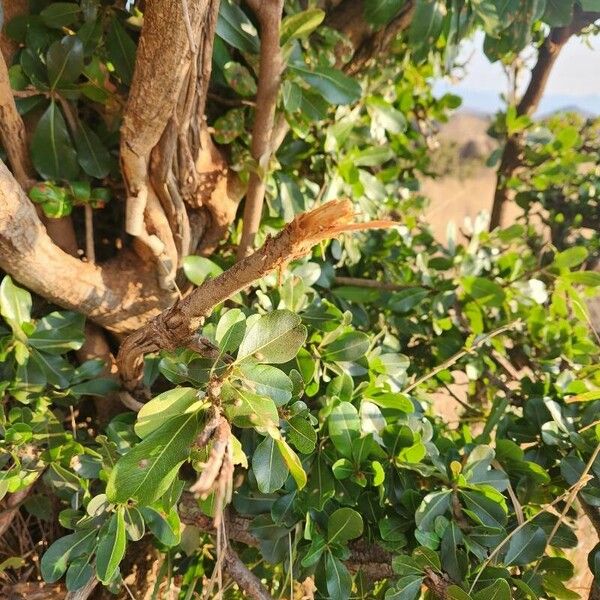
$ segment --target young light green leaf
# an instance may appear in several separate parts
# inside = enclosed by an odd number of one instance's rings
[[[298,490],[302,490],[306,486],[307,480],[307,475],[298,456],[286,442],[284,439],[276,439],[277,446],[290,472],[296,483]]]
[[[106,584],[113,579],[124,556],[127,542],[124,513],[125,507],[120,505],[115,514],[113,514],[109,522],[107,530],[103,533],[101,532],[97,551],[96,552],[96,573],[100,581]]]
[[[359,512],[347,507],[336,509],[329,518],[327,528],[328,536],[327,534],[328,543],[344,543],[360,536],[363,531],[363,521]]]
[[[307,333],[306,327],[302,325],[300,316],[286,310],[275,310],[259,318],[247,331],[239,348],[236,362],[240,362],[253,356],[260,362],[265,362],[274,364],[287,362],[295,357],[298,351],[306,341]]]
[[[13,331],[21,337],[23,334],[22,325],[31,321],[31,309],[32,303],[31,294],[26,290],[15,285],[10,277],[11,276],[5,275],[0,284],[0,313],[11,327]]]
[[[214,278],[224,271],[215,263],[209,259],[201,256],[191,255],[184,258],[183,263],[183,269],[186,276],[190,281],[196,285],[201,285],[206,279],[208,277]]]
[[[291,39],[300,39],[305,38],[311,34],[323,21],[325,16],[325,12],[317,8],[313,8],[291,15],[287,16],[282,20],[280,34],[280,45],[283,46]]]

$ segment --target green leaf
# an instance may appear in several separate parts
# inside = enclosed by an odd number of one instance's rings
[[[327,532],[327,537],[328,543],[344,543],[360,536],[363,532],[363,520],[359,512],[347,507],[336,509],[328,519]]]
[[[252,458],[252,468],[257,481],[258,488],[261,492],[270,494],[281,488],[287,479],[289,473],[289,469],[273,438],[267,436],[258,446],[255,451]]]
[[[71,25],[77,21],[81,10],[79,5],[75,3],[61,2],[53,2],[39,13],[44,24],[49,27],[59,29]]]
[[[357,409],[349,402],[342,402],[332,410],[328,419],[328,427],[329,435],[335,447],[343,456],[350,457],[352,453],[352,447],[354,442],[360,435],[360,421]]]
[[[94,546],[97,533],[96,529],[90,530],[82,530],[72,534],[60,538],[53,543],[44,554],[40,564],[42,576],[46,582],[53,583],[62,577],[66,570],[70,560],[87,553],[91,551]]]
[[[111,160],[109,152],[96,133],[87,125],[84,122],[80,121],[74,135],[74,140],[77,151],[77,158],[80,165],[86,174],[99,179],[103,178],[110,172]]]
[[[105,584],[113,579],[121,561],[124,557],[127,541],[124,514],[125,506],[120,506],[112,516],[109,522],[107,531],[103,534],[101,532],[96,557],[96,572],[99,580]]]
[[[295,446],[302,454],[309,454],[315,451],[317,439],[317,434],[311,423],[301,416],[294,416],[287,421],[287,438],[293,446]]]
[[[444,514],[449,510],[450,506],[451,490],[443,490],[438,492],[433,492],[425,496],[419,507],[415,513],[415,522],[418,527],[425,531],[433,529],[433,525],[436,517]]]
[[[179,544],[181,540],[181,523],[176,509],[172,508],[166,513],[151,507],[144,507],[139,509],[152,534],[158,539],[160,543],[168,547],[173,547]]]
[[[74,591],[83,587],[93,576],[93,569],[90,563],[91,557],[84,556],[75,560],[70,564],[66,574],[66,586],[68,591]]]
[[[314,8],[291,15],[287,16],[282,20],[280,34],[280,45],[284,46],[289,40],[306,38],[311,33],[322,23],[325,17],[325,12],[320,9]]]
[[[33,164],[40,176],[46,179],[56,180],[67,179],[75,179],[79,171],[79,166],[77,160],[77,154],[73,145],[63,116],[55,101],[51,101],[49,106],[40,119],[36,127],[31,144],[31,155]]]
[[[370,344],[369,338],[364,332],[352,331],[343,334],[337,338],[331,343],[324,348],[323,358],[328,361],[335,362],[354,361],[365,356],[369,348]]]
[[[183,263],[183,269],[187,278],[196,285],[200,285],[209,277],[213,278],[219,275],[223,272],[222,268],[209,259],[201,256],[190,255],[184,258]]]
[[[423,580],[423,577],[418,575],[407,575],[400,578],[392,588],[386,592],[385,600],[415,600],[420,591]]]
[[[276,310],[261,316],[247,332],[239,348],[236,362],[240,362],[253,356],[260,362],[275,363],[286,363],[295,357],[298,351],[306,341],[307,331],[306,327],[302,325],[300,316],[287,310]]]
[[[28,338],[28,343],[37,349],[50,354],[60,355],[72,350],[79,350],[85,341],[84,330],[84,324],[85,318],[81,313],[55,311],[45,316],[37,322],[35,330]]]
[[[581,3],[582,10],[586,11],[597,12],[595,11],[600,11],[600,0],[580,0],[580,5]]]
[[[257,91],[256,81],[248,69],[240,63],[233,61],[229,61],[224,65],[222,70],[225,78],[230,87],[238,94],[245,97],[250,97],[255,95]]]
[[[480,304],[486,305],[492,307],[501,307],[505,299],[505,293],[502,287],[494,281],[479,277],[468,277],[463,280],[463,286],[465,291],[468,295],[468,299],[474,299]]]
[[[502,505],[479,492],[468,490],[461,490],[460,495],[471,515],[482,525],[494,528],[498,528],[503,527],[507,519],[507,515]]]
[[[364,15],[366,20],[372,25],[376,27],[380,27],[385,25],[390,22],[393,18],[405,4],[405,0],[364,0]]]
[[[142,439],[147,437],[166,422],[170,419],[180,415],[198,412],[206,402],[198,393],[196,389],[183,387],[169,390],[160,394],[145,404],[138,413],[136,422],[134,428],[136,434]]]
[[[552,27],[562,27],[570,24],[573,16],[574,0],[546,0],[546,8],[542,19],[544,22]]]
[[[591,271],[578,271],[572,272],[564,276],[569,281],[574,284],[578,284],[590,287],[600,287],[600,273],[595,272]]]
[[[419,305],[428,295],[429,291],[423,288],[416,287],[399,291],[392,295],[389,301],[389,306],[392,311],[403,313],[409,311]]]
[[[448,600],[472,600],[471,596],[460,587],[456,585],[450,585],[447,590]]]
[[[125,507],[125,527],[128,539],[132,541],[138,541],[145,535],[145,525],[143,517],[140,511],[135,507]]]
[[[59,41],[54,42],[49,48],[46,57],[46,62],[50,86],[52,90],[64,83],[71,83],[76,81],[80,75],[83,69],[83,45],[80,39],[76,36],[65,36]]]
[[[25,324],[30,322],[32,301],[30,293],[26,290],[15,285],[10,276],[6,275],[0,284],[0,313],[4,318],[16,334],[22,336],[23,332],[22,327]]]
[[[588,250],[582,246],[574,246],[556,254],[553,262],[556,267],[561,268],[570,269],[579,265],[585,261],[589,254]]]
[[[473,600],[511,600],[512,597],[510,587],[508,583],[505,579],[498,579],[492,584],[482,589],[473,596]]]
[[[331,104],[338,105],[350,104],[360,99],[363,90],[357,80],[347,76],[340,71],[334,68],[322,66],[312,71],[305,66],[299,64],[295,64],[288,67],[296,73],[328,102]]]
[[[292,381],[284,372],[277,368],[270,365],[263,365],[248,359],[240,365],[240,371],[245,381],[258,395],[271,397],[276,406],[282,406],[288,403],[292,397],[293,385]]]
[[[279,417],[276,406],[272,399],[255,394],[247,390],[235,388],[236,401],[233,406],[227,405],[226,410],[228,418],[234,422],[234,424],[240,427],[258,427],[266,430],[278,427],[279,421]]]
[[[446,9],[445,3],[438,0],[417,0],[415,10],[408,33],[409,42],[413,49],[413,53],[417,61],[423,60],[427,55],[429,49],[434,47],[437,40],[441,32]]]
[[[137,49],[135,43],[128,34],[117,18],[113,18],[108,30],[105,41],[108,56],[115,68],[116,73],[125,84],[129,85],[132,81],[134,70],[136,53]]]
[[[245,113],[245,108],[233,108],[215,120],[213,124],[213,129],[215,130],[214,137],[215,141],[220,144],[229,144],[239,137],[243,135],[246,130]]]
[[[255,28],[246,15],[239,6],[230,0],[223,0],[220,4],[217,25],[217,34],[230,45],[242,51],[256,54],[259,50],[259,39]]]
[[[118,461],[111,473],[106,490],[107,496],[110,502],[125,502],[131,498],[142,504],[150,504],[164,494],[174,480],[181,465],[189,456],[192,443],[198,431],[198,417],[196,413],[190,413],[173,418],[166,422],[133,448]]]
[[[328,552],[325,559],[325,572],[328,597],[331,600],[349,600],[352,586],[352,579],[347,569],[341,561],[330,552]]]
[[[298,456],[286,442],[284,439],[275,439],[277,446],[290,472],[296,483],[298,490],[302,490],[306,486],[307,480],[307,475]]]
[[[543,530],[539,527],[529,523],[520,529],[510,540],[503,563],[507,565],[527,565],[540,557],[544,551],[546,544],[546,536]]]
[[[220,349],[224,352],[233,352],[238,348],[244,336],[246,328],[246,318],[240,309],[235,308],[229,310],[221,316],[216,328],[215,337]]]

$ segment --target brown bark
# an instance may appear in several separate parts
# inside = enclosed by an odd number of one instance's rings
[[[561,51],[572,36],[577,34],[600,17],[600,13],[583,12],[576,8],[571,24],[565,27],[553,28],[548,35],[539,49],[536,63],[532,69],[529,83],[523,96],[516,108],[517,116],[532,115],[537,110],[553,67]],[[503,224],[506,206],[510,196],[508,182],[515,173],[521,164],[522,138],[518,133],[507,137],[497,174],[497,181],[492,208],[490,222],[490,231]]]
[[[62,307],[83,313],[97,323],[116,332],[131,332],[172,302],[172,296],[159,289],[153,271],[126,252],[122,253],[118,259],[101,267],[80,261],[66,253],[53,243],[30,201],[4,164],[0,162],[0,267],[27,288]]]
[[[242,233],[237,255],[238,259],[245,258],[252,250],[255,237],[261,221],[269,162],[273,151],[272,138],[277,100],[281,79],[283,64],[279,41],[283,4],[283,0],[254,0],[249,3],[255,12],[259,21],[261,38],[259,75],[251,147],[251,153],[255,163],[255,170],[251,173],[244,208]]]
[[[26,129],[23,121],[17,110],[10,83],[7,66],[4,57],[0,55],[0,138],[5,149],[15,177],[24,190],[28,190],[31,186],[35,177],[28,150]]]
[[[245,593],[248,597],[254,600],[274,600],[256,575],[254,575],[242,561],[237,554],[230,546],[225,549],[224,567],[232,578]]]
[[[2,5],[4,12],[4,24],[6,24],[16,16],[28,13],[28,0],[0,0],[0,4]],[[5,60],[8,65],[12,64],[12,57],[18,48],[18,44],[6,36],[3,25],[0,29],[0,50]]]

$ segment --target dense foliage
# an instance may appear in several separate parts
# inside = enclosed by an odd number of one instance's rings
[[[336,238],[217,308],[202,327],[202,335],[218,347],[218,357],[207,358],[187,349],[148,355],[143,378],[153,396],[137,414],[126,410],[107,419],[88,397],[105,397],[117,384],[104,376],[101,360],[78,362],[75,353],[85,341],[82,315],[49,309],[5,275],[0,286],[0,387],[2,391],[0,497],[35,486],[23,505],[41,539],[45,523],[55,526],[38,568],[45,582],[64,580],[69,591],[80,589],[94,576],[115,593],[124,586],[126,555],[149,540],[162,553],[157,588],[166,579],[186,599],[207,590],[219,569],[223,542],[198,514],[221,518],[228,540],[275,597],[303,597],[300,582],[313,577],[316,598],[411,600],[420,597],[464,599],[578,598],[567,583],[575,571],[570,556],[581,505],[600,510],[599,342],[586,308],[600,286],[597,231],[598,191],[597,122],[582,123],[576,116],[556,116],[543,123],[515,115],[514,106],[496,117],[498,136],[522,133],[526,142],[522,171],[509,183],[526,214],[516,223],[489,233],[484,215],[472,223],[464,242],[450,225],[446,245],[435,240],[420,216],[427,202],[418,192],[420,176],[432,172],[428,144],[437,124],[461,103],[455,95],[434,96],[430,88],[435,77],[453,65],[461,38],[483,28],[487,56],[509,62],[548,27],[569,24],[575,9],[600,10],[597,0],[554,2],[550,0],[419,0],[409,31],[361,77],[351,77],[338,68],[345,48],[341,35],[323,24],[324,11],[301,2],[286,2],[281,39],[286,65],[277,109],[287,135],[270,165],[255,164],[249,151],[248,126],[253,117],[259,37],[245,5],[222,0],[217,28],[208,116],[217,143],[228,153],[243,182],[257,169],[268,174],[267,200],[259,238],[276,233],[299,212],[336,197],[349,196],[364,217],[397,219],[397,228]],[[33,2],[30,13],[7,23],[6,33],[21,45],[9,72],[21,114],[37,114],[30,155],[40,180],[28,194],[52,218],[75,214],[80,205],[102,208],[111,194],[123,194],[118,168],[118,128],[134,66],[137,34],[143,17],[138,6],[127,12],[109,2]],[[222,487],[197,501],[191,491],[220,442],[200,443],[217,411],[232,425],[226,441],[232,472]],[[188,280],[198,286],[235,262],[228,241],[210,258],[189,255],[182,264]],[[374,28],[385,26],[402,7],[404,1],[365,0],[365,17]],[[110,202],[95,225],[108,232],[121,209]],[[457,404],[456,423],[439,416],[438,394]],[[590,554],[589,566],[600,578],[600,549]],[[226,581],[224,597],[243,597],[240,589]],[[19,569],[23,563],[10,558],[0,569]]]

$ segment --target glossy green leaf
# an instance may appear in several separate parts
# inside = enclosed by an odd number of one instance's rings
[[[305,38],[317,28],[323,21],[325,17],[325,12],[317,8],[313,8],[291,15],[284,17],[281,24],[280,37],[280,43],[283,47],[290,39],[301,39]]]
[[[312,425],[304,418],[300,416],[294,416],[287,421],[287,438],[292,445],[299,451],[304,454],[311,454],[315,449],[317,441],[317,433]]]
[[[394,587],[388,590],[385,596],[385,600],[416,600],[421,588],[423,577],[416,575],[408,575],[403,577],[402,577],[395,583]]]
[[[327,537],[328,543],[344,543],[360,536],[363,531],[363,520],[360,513],[350,508],[345,507],[335,510],[328,519],[327,530]]]
[[[202,396],[199,396],[198,391],[192,388],[181,387],[172,389],[162,393],[143,405],[137,416],[137,420],[134,428],[137,435],[141,438],[145,438],[161,426],[167,421],[172,418],[185,414],[197,413],[206,403]]]
[[[198,431],[198,415],[194,412],[170,419],[151,433],[118,461],[111,473],[106,490],[110,502],[125,502],[131,498],[142,504],[149,504],[160,497],[168,488],[176,477],[180,466],[189,456],[191,445]]]
[[[49,106],[40,119],[34,132],[31,145],[31,155],[33,164],[37,171],[43,178],[52,180],[75,179],[79,171],[79,166],[77,160],[77,154],[73,145],[63,116],[56,102],[51,101]]]
[[[247,331],[238,351],[237,362],[240,362],[252,356],[260,362],[275,363],[284,363],[294,358],[299,350],[303,345],[307,336],[307,328],[301,324],[301,317],[287,310],[275,310],[259,318]]]
[[[511,600],[512,596],[510,587],[508,583],[505,579],[498,579],[492,584],[482,589],[473,596],[473,600]]]
[[[527,524],[512,536],[508,544],[506,553],[503,559],[504,564],[509,565],[526,565],[538,559],[544,551],[546,544],[546,536],[543,530],[538,526],[531,524]]]
[[[49,27],[59,29],[73,24],[78,20],[81,10],[80,6],[76,3],[64,2],[53,2],[39,13],[44,24]]]
[[[405,4],[405,0],[365,0],[364,5],[364,15],[366,20],[372,25],[376,27],[380,27],[385,25],[391,21]]]
[[[332,410],[328,420],[328,427],[329,435],[335,447],[343,456],[350,457],[352,452],[352,448],[355,441],[360,435],[360,421],[357,409],[350,402],[342,402]]]
[[[325,360],[335,362],[354,361],[364,357],[368,350],[370,345],[369,337],[364,333],[357,331],[351,331],[343,334],[325,347],[323,355]]]
[[[77,80],[83,69],[83,45],[80,39],[76,36],[65,36],[62,40],[54,42],[49,48],[46,57],[46,63],[48,71],[48,77],[51,89],[60,88],[63,83],[71,83]]]
[[[132,81],[135,65],[136,49],[136,45],[117,18],[113,18],[107,33],[105,42],[108,55],[115,68],[117,74],[125,84],[129,85]]]
[[[96,572],[99,580],[104,583],[107,583],[113,579],[116,573],[120,563],[124,556],[127,542],[124,513],[125,507],[121,506],[117,510],[112,516],[109,522],[107,530],[103,533],[101,532],[97,551],[96,552]]]
[[[110,172],[111,162],[111,158],[108,150],[95,132],[86,124],[80,121],[74,135],[74,140],[77,151],[77,158],[80,165],[86,174],[99,179],[103,178]]]
[[[15,333],[22,336],[22,326],[31,321],[31,313],[32,301],[30,293],[26,290],[15,285],[10,276],[5,275],[0,284],[0,313],[12,328]]]
[[[46,551],[42,557],[40,565],[42,576],[46,582],[53,583],[59,580],[63,575],[67,569],[69,561],[78,557],[91,551],[95,544],[97,533],[96,529],[90,530],[81,530],[57,539]]]
[[[56,311],[48,314],[37,322],[35,330],[28,338],[28,343],[32,346],[41,351],[52,354],[60,355],[72,350],[78,350],[83,344],[85,340],[84,331],[84,323],[85,319],[82,314],[71,312],[60,312]]]
[[[305,65],[294,64],[289,67],[296,73],[330,104],[338,105],[349,104],[359,100],[362,92],[361,87],[357,80],[347,76],[339,70],[329,67],[322,66],[314,70],[310,70]]]
[[[252,457],[252,467],[257,483],[259,490],[264,493],[272,493],[281,488],[285,482],[289,474],[289,469],[282,455],[278,449],[275,441],[268,435],[257,447]]]
[[[350,596],[352,584],[352,579],[347,569],[343,563],[330,552],[328,552],[325,559],[325,570],[328,598],[332,600],[347,600]]]
[[[239,6],[230,0],[223,0],[219,6],[219,14],[217,24],[217,33],[221,38],[234,47],[245,52],[258,53],[260,45],[256,29],[246,15]]]
[[[276,406],[282,406],[288,403],[292,399],[293,384],[291,380],[284,372],[277,368],[270,365],[264,365],[247,359],[240,366],[240,371],[247,386],[252,389],[260,396],[267,396],[272,399]]]

